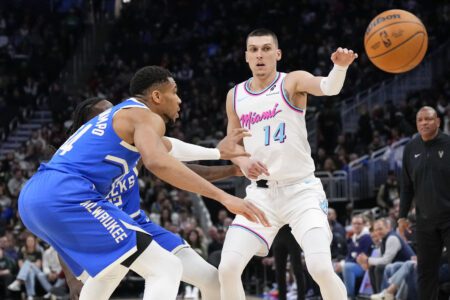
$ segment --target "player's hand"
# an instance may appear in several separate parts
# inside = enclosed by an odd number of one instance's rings
[[[267,219],[264,213],[252,203],[249,201],[238,198],[228,194],[226,194],[225,200],[224,198],[221,202],[231,213],[242,215],[250,221],[256,223],[260,223],[266,227],[270,227],[270,224]]]
[[[241,156],[249,157],[250,156],[241,145],[238,144],[243,138],[251,136],[250,132],[246,129],[242,128],[234,128],[232,132],[222,139],[218,144],[216,148],[220,151],[221,159],[226,160]]]
[[[70,300],[78,300],[80,295],[81,290],[83,286],[83,283],[79,280],[70,280],[72,281],[67,281],[67,283],[69,287],[69,292]]]
[[[398,228],[399,234],[402,238],[406,240],[405,231],[409,233],[411,233],[410,225],[409,221],[405,218],[400,218],[398,221]]]
[[[358,54],[353,52],[353,50],[339,47],[333,54],[332,52],[331,58],[332,62],[337,65],[343,67],[348,67],[358,56]]]
[[[247,159],[245,162],[240,164],[240,167],[242,171],[246,177],[252,180],[257,180],[258,177],[263,174],[267,176],[270,176],[267,166],[263,163],[259,161],[251,159]]]

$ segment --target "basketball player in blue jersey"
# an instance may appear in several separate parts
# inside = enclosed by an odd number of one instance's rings
[[[79,265],[91,276],[82,288],[80,299],[108,299],[112,290],[107,286],[116,284],[118,275],[124,277],[129,267],[147,281],[143,299],[175,299],[182,271],[180,260],[159,246],[137,222],[106,199],[110,190],[127,175],[141,158],[145,167],[161,179],[179,188],[194,192],[219,201],[232,212],[244,215],[253,221],[260,221],[268,225],[263,213],[251,203],[232,196],[217,188],[199,176],[168,154],[162,140],[165,130],[165,122],[177,119],[181,101],[177,94],[176,85],[170,72],[160,67],[146,67],[137,72],[131,82],[131,91],[135,96],[105,111],[85,124],[60,147],[49,162],[40,166],[38,171],[27,183],[22,190],[19,199],[19,212],[23,222],[28,229],[54,247],[68,265]]]
[[[252,182],[247,188],[246,198],[265,212],[271,224],[269,228],[237,216],[228,231],[225,240],[219,270],[222,299],[245,300],[245,295],[241,280],[242,271],[254,255],[266,256],[279,228],[286,224],[290,225],[293,235],[304,251],[307,268],[313,278],[319,284],[323,300],[342,300],[347,299],[345,286],[333,270],[330,251],[330,244],[332,237],[327,220],[327,200],[320,180],[314,176],[314,166],[307,137],[305,118],[307,103],[307,93],[318,96],[338,94],[343,85],[347,68],[357,56],[352,50],[340,48],[330,56],[334,66],[327,77],[314,76],[306,71],[296,71],[285,74],[277,71],[277,63],[281,58],[281,51],[278,47],[277,37],[272,31],[265,29],[257,29],[247,36],[245,57],[253,76],[248,80],[237,85],[229,91],[226,102],[228,121],[228,133],[237,128],[248,128],[252,136],[244,138],[244,146],[246,151],[251,154],[251,158],[236,158],[232,160]]]
[[[140,167],[136,167],[123,178],[121,183],[110,192],[106,199],[128,214],[147,232],[152,235],[153,239],[162,247],[168,251],[173,253],[180,259],[183,266],[182,280],[199,288],[203,299],[210,300],[220,300],[220,290],[217,269],[208,263],[179,236],[150,221],[144,211],[140,210],[140,202],[139,187],[137,181],[137,172]],[[73,125],[71,129],[71,135],[83,124],[97,115],[113,106],[109,101],[101,98],[91,98],[80,103],[75,110],[73,120]],[[241,176],[242,174],[237,166],[213,166],[209,167],[192,164],[188,164],[187,166],[204,178],[210,181],[237,175]],[[78,299],[82,284],[77,278],[83,279],[83,271],[81,267],[75,266],[72,271],[63,263],[62,263],[71,294],[71,299]],[[192,157],[199,153],[206,153],[212,149],[195,146],[187,146],[191,148],[189,155]],[[173,139],[165,140],[165,144],[171,154],[179,144],[176,143],[172,144]],[[117,277],[117,286],[120,282],[121,278]],[[181,151],[174,151],[178,154]],[[182,159],[187,155],[183,155]],[[222,153],[227,152],[222,150]]]

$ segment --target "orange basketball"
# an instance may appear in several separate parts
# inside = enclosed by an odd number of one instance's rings
[[[397,9],[385,11],[374,18],[370,23],[366,30],[364,41],[365,50],[370,61],[379,68],[387,72],[394,73],[400,73],[408,71],[417,66],[422,60],[425,55],[428,44],[428,38],[426,30],[422,22],[416,16],[409,12]]]

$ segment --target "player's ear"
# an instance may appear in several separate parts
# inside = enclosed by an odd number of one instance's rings
[[[155,103],[160,104],[162,102],[161,93],[159,90],[156,89],[151,92],[150,97]]]
[[[280,61],[282,57],[282,53],[281,49],[277,49],[276,52],[277,57],[277,61]]]

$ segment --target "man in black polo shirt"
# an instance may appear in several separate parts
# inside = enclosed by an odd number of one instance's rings
[[[439,262],[443,246],[450,250],[450,137],[439,130],[440,121],[435,110],[425,105],[417,112],[416,123],[419,135],[409,142],[405,147],[403,155],[403,172],[402,177],[400,211],[398,223],[399,232],[403,235],[405,231],[410,229],[406,218],[411,206],[412,200],[415,199],[417,222],[417,227],[416,231],[417,241],[419,300],[433,300],[438,299],[438,274]]]

